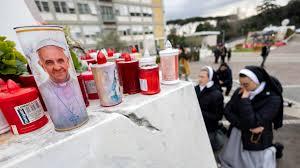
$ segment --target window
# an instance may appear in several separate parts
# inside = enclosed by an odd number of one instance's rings
[[[72,14],[75,14],[75,8],[69,8],[69,12]]]
[[[115,6],[114,4],[115,14],[115,15],[120,16],[128,16],[129,14],[128,10],[127,5],[116,4]]]
[[[146,8],[146,7],[142,9],[143,16],[151,17],[152,15],[152,9],[150,8]]]
[[[61,11],[60,7],[59,2],[55,1],[53,2],[55,10],[57,13],[61,13]]]
[[[114,18],[113,11],[112,7],[104,6],[100,6],[100,10],[101,12],[102,18],[104,21],[107,20],[113,20]]]
[[[57,13],[70,13],[68,10],[66,2],[60,1],[53,1],[54,8]]]
[[[39,1],[35,1],[36,4],[40,12],[41,11],[42,12],[41,2]]]
[[[124,36],[131,35],[131,28],[128,26],[125,25],[123,26],[124,25],[118,27],[118,32],[120,36]]]
[[[144,33],[147,34],[153,34],[153,27],[151,26],[147,26],[145,27],[144,28]]]
[[[143,35],[143,26],[137,25],[133,25],[132,30],[132,34],[135,35]]]
[[[48,2],[44,1],[40,1],[36,0],[35,3],[37,6],[39,10],[39,11],[44,12],[49,12],[50,11]]]
[[[43,9],[45,12],[49,12],[50,11],[48,2],[43,2],[45,1],[41,2]]]
[[[61,8],[63,13],[68,13],[67,10],[66,2],[61,2]]]
[[[86,4],[78,3],[78,9],[80,14],[90,14],[91,12],[90,8],[89,8],[88,4]]]
[[[138,6],[130,6],[129,8],[130,16],[141,16],[141,8]]]
[[[77,13],[75,11],[75,7],[74,2],[70,1],[68,1],[67,0],[66,5],[69,11],[69,13],[73,14]]]

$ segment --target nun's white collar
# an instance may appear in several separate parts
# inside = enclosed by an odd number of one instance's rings
[[[250,94],[249,99],[251,100],[257,95],[261,93],[264,89],[266,85],[266,82],[260,82],[262,83],[258,86],[260,87],[257,87],[254,91],[250,91]]]

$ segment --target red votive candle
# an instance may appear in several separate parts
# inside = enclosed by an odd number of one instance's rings
[[[138,60],[132,60],[129,54],[126,54],[124,59],[126,60],[118,62],[118,67],[123,87],[123,93],[133,94],[138,93],[140,92],[139,75],[139,64]]]
[[[37,90],[35,87],[25,88],[20,88],[16,83],[11,80],[8,80],[7,85],[7,90],[0,92],[0,107],[2,110],[3,114],[7,121],[10,127],[11,132],[14,134],[22,134],[26,133],[31,132],[42,127],[48,122],[48,118],[46,117],[38,96],[39,95]]]
[[[141,93],[144,94],[150,95],[159,93],[160,91],[159,71],[158,65],[154,64],[152,65],[145,65],[141,67],[140,68],[139,74],[139,78]]]
[[[80,74],[77,74],[77,77],[79,84],[82,94],[86,107],[90,106],[89,105],[89,103],[86,90],[83,78]]]
[[[33,75],[22,75],[20,76],[19,77],[20,83],[22,87],[35,87],[37,89],[40,101],[44,111],[47,111],[47,109],[42,97],[38,89],[38,87],[35,80]]]
[[[99,99],[99,98],[96,87],[93,74],[92,75],[92,71],[89,71],[85,72],[81,74],[83,78],[85,86],[85,87],[87,91],[88,98],[93,100],[95,99]]]

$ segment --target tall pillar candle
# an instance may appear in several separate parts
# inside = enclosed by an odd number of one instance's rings
[[[92,71],[93,75],[100,101],[100,105],[106,107],[114,106],[120,104],[122,101],[122,92],[120,91],[120,87],[116,68],[116,64],[113,62],[107,62],[106,58],[103,53],[99,52],[97,58],[97,60],[98,64],[95,64],[91,66]]]
[[[160,61],[162,73],[162,81],[160,81],[164,84],[175,84],[179,82],[178,65],[178,60],[179,50],[177,49],[173,49],[171,44],[168,40],[166,44],[166,49],[159,52],[160,57]]]
[[[88,121],[88,117],[84,100],[81,92],[76,73],[62,27],[51,25],[42,25],[40,26],[28,26],[15,28],[16,33],[29,64],[39,89],[45,102],[48,112],[56,130],[59,131],[65,131],[79,127]]]

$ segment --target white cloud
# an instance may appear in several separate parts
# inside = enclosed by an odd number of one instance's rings
[[[164,4],[165,10],[166,20],[175,19],[183,19],[188,17],[199,16],[217,16],[224,15],[235,14],[237,13],[237,9],[240,8],[241,13],[247,17],[252,15],[256,13],[256,6],[263,0],[164,0]],[[289,0],[277,0],[277,3],[281,5],[285,5],[287,4]]]

